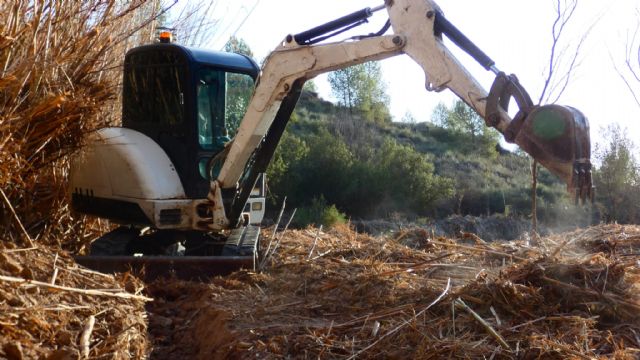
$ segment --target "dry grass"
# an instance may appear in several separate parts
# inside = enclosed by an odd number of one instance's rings
[[[135,279],[119,279],[80,270],[60,248],[78,249],[106,226],[99,221],[79,221],[70,213],[65,195],[70,155],[81,146],[84,135],[102,126],[116,122],[120,112],[118,102],[121,66],[125,50],[141,42],[148,42],[154,33],[155,19],[160,9],[158,0],[137,0],[125,2],[113,0],[65,1],[40,0],[5,0],[0,3],[0,134],[0,356],[11,359],[61,359],[85,357],[113,359],[140,358],[145,355],[147,345],[144,301],[126,294],[123,290],[139,291],[142,285]],[[27,249],[13,249],[17,245]]]

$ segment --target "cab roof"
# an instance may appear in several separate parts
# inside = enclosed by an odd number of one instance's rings
[[[241,54],[232,53],[184,46],[172,43],[154,43],[137,47],[132,49],[127,52],[127,56],[135,53],[160,50],[169,50],[182,53],[190,64],[201,64],[219,67],[224,69],[247,74],[256,79],[260,71],[259,67],[255,61],[249,57]]]

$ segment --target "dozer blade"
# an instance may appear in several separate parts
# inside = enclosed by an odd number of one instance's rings
[[[221,254],[208,256],[196,255],[169,256],[163,255],[98,255],[80,256],[74,257],[77,263],[88,268],[105,273],[130,272],[146,281],[150,281],[160,277],[175,277],[186,280],[197,280],[204,281],[215,275],[226,275],[241,269],[255,270],[258,258],[258,241],[260,233],[260,228],[255,226],[248,226],[233,230],[225,243],[222,247]]]

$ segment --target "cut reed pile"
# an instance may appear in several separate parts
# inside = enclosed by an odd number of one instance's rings
[[[22,359],[76,359],[80,358],[141,359],[147,352],[147,328],[144,305],[150,298],[140,295],[143,285],[138,279],[125,276],[117,278],[79,268],[67,254],[41,245],[37,248],[6,248],[12,242],[0,243],[0,358],[13,360]]]
[[[117,100],[121,75],[121,65],[126,49],[139,43],[150,41],[154,32],[155,20],[161,10],[159,0],[137,0],[124,2],[115,0],[53,1],[4,0],[0,4],[0,104],[0,230],[8,240],[16,241],[20,236],[26,246],[35,237],[44,237],[57,242],[64,241],[64,234],[74,233],[83,236],[82,223],[75,222],[69,214],[64,194],[68,165],[68,155],[77,149],[86,133],[115,121],[120,113]]]
[[[553,359],[607,357],[621,359],[640,358],[640,227],[609,225],[543,238],[536,247],[521,241],[503,243],[486,243],[471,234],[456,240],[435,237],[423,230],[406,231],[389,238],[373,238],[344,229],[323,233],[313,229],[286,232],[272,262],[262,274],[240,272],[226,278],[216,278],[209,285],[178,282],[159,282],[149,287],[156,300],[150,306],[155,358],[401,358],[438,359],[442,358]]]

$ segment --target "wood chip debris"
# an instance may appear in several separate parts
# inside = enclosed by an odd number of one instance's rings
[[[130,359],[144,358],[148,351],[147,326],[145,304],[149,298],[140,294],[144,287],[140,281],[130,276],[108,276],[80,271],[70,256],[58,248],[41,245],[33,249],[22,251],[6,248],[10,243],[0,241],[0,257],[6,261],[0,262],[0,358],[19,359],[75,359],[79,358]],[[53,273],[57,273],[55,286],[50,283]],[[28,275],[23,269],[29,269]]]
[[[191,283],[174,280],[150,284],[148,291],[156,299],[149,304],[150,318],[163,317],[165,326],[150,328],[154,351],[151,357],[161,359],[184,358],[209,359],[240,358],[283,358],[360,359],[403,358],[426,359],[459,358],[528,359],[601,358],[634,359],[640,356],[640,273],[640,226],[603,225],[540,239],[534,248],[522,241],[482,243],[468,237],[459,239],[436,238],[425,229],[406,230],[386,237],[373,238],[346,228],[327,230],[319,238],[317,229],[293,230],[278,234],[281,248],[261,274],[241,271],[226,277],[213,278],[210,283]],[[309,261],[309,250],[315,242],[315,253],[328,255]],[[206,334],[219,334],[215,341]],[[435,263],[449,266],[426,266]]]

